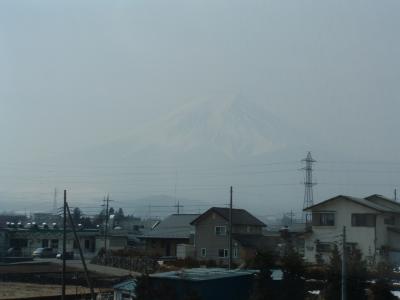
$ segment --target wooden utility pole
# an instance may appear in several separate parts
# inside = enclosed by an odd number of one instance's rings
[[[105,220],[104,237],[104,249],[106,253],[107,247],[107,239],[108,229],[109,211],[109,195],[107,195],[107,198],[103,201],[107,202],[105,204]]]
[[[65,256],[66,250],[66,229],[67,225],[66,220],[66,204],[67,206],[66,197],[66,190],[64,190],[63,212],[63,240],[62,259],[62,300],[66,299],[65,298],[66,286],[66,260]]]
[[[341,300],[346,300],[347,298],[347,265],[346,258],[347,254],[346,241],[346,226],[344,226],[343,229],[342,244],[343,242],[342,255],[342,261],[341,288]]]
[[[96,300],[96,296],[90,279],[89,274],[87,267],[86,262],[84,258],[82,250],[78,236],[76,231],[74,222],[68,205],[67,203],[67,209],[68,215],[73,232],[76,243],[78,246],[78,248],[80,256],[81,261],[84,268],[86,280],[88,285],[90,289],[92,300]]]
[[[232,269],[233,261],[233,247],[232,228],[232,211],[233,193],[233,188],[231,185],[230,190],[230,198],[229,217],[229,267],[230,271]]]

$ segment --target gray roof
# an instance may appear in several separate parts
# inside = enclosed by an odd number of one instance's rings
[[[232,223],[235,225],[247,225],[260,226],[265,227],[266,225],[247,211],[243,209],[232,209]],[[204,213],[197,218],[198,219],[193,220],[192,224],[199,222],[202,217],[212,212],[214,212],[221,216],[223,218],[229,221],[229,208],[213,207],[212,207]]]
[[[400,213],[400,207],[397,209],[391,208],[387,206],[382,205],[368,199],[369,198],[363,199],[365,198],[359,198],[348,196],[343,195],[339,195],[337,196],[329,199],[304,209],[306,211],[310,210],[326,203],[332,201],[339,199],[345,199],[377,211],[382,212],[396,213]]]
[[[377,194],[373,194],[373,195],[366,197],[365,199],[369,201],[377,204],[391,209],[400,211],[400,203],[393,200]]]
[[[136,281],[132,279],[117,284],[113,286],[114,289],[122,291],[126,291],[129,292],[134,293],[136,286]]]
[[[220,279],[225,278],[240,277],[244,276],[247,277],[251,277],[255,274],[259,272],[258,270],[246,270],[240,269],[228,270],[224,268],[193,268],[191,269],[183,269],[179,271],[172,271],[168,272],[151,274],[150,277],[153,278],[158,278],[175,280],[196,281],[202,281]]]
[[[160,238],[167,239],[165,238],[184,239],[189,239],[190,235],[194,233],[194,228],[190,223],[200,215],[198,214],[174,214],[169,216],[159,223],[153,230],[149,231],[144,235],[138,238]]]

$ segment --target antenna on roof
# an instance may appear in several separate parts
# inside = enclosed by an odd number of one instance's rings
[[[316,161],[312,158],[311,153],[312,152],[308,152],[307,157],[301,161],[306,163],[306,166],[302,169],[305,170],[305,178],[304,182],[305,190],[303,208],[304,209],[313,205],[313,186],[317,183],[313,182],[312,176],[313,166],[313,165]],[[306,223],[310,223],[311,221],[311,213],[307,212],[303,212],[303,219]]]

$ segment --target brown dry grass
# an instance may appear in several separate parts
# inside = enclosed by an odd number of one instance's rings
[[[61,285],[47,285],[28,283],[2,282],[0,282],[0,299],[8,299],[17,298],[34,297],[58,295],[62,294],[61,293]],[[66,291],[67,294],[78,294],[89,293],[90,291],[89,289],[81,286],[67,286]]]

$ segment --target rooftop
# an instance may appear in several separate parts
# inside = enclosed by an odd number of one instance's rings
[[[195,268],[191,269],[184,269],[179,271],[175,271],[153,274],[149,277],[164,279],[182,280],[195,281],[201,281],[218,279],[236,277],[246,276],[250,276],[258,272],[257,270],[240,270],[238,269],[234,270],[230,270],[222,268]]]
[[[189,238],[191,233],[194,233],[194,228],[190,223],[200,215],[198,214],[174,214],[169,216],[162,221],[152,230],[147,232],[142,238],[168,238],[185,239]]]
[[[243,209],[232,209],[232,223],[235,225],[247,225],[260,226],[265,227],[266,225],[247,211]],[[229,208],[213,207],[212,207],[193,221],[192,224],[194,224],[201,220],[202,217],[212,212],[216,213],[228,221],[229,221]]]
[[[124,281],[113,286],[114,289],[119,290],[131,292],[135,292],[134,291],[136,287],[136,281],[132,279],[130,280]]]
[[[304,209],[305,211],[310,210],[319,206],[335,200],[342,199],[348,200],[358,204],[369,208],[380,212],[399,213],[400,213],[400,205],[389,205],[388,201],[393,202],[395,202],[394,201],[387,199],[381,196],[380,200],[382,200],[381,202],[375,201],[377,200],[376,196],[378,195],[373,195],[366,198],[360,198],[349,196],[343,195],[339,195],[337,196],[321,202],[312,206],[308,207]],[[382,204],[382,201],[384,201],[384,204]]]

